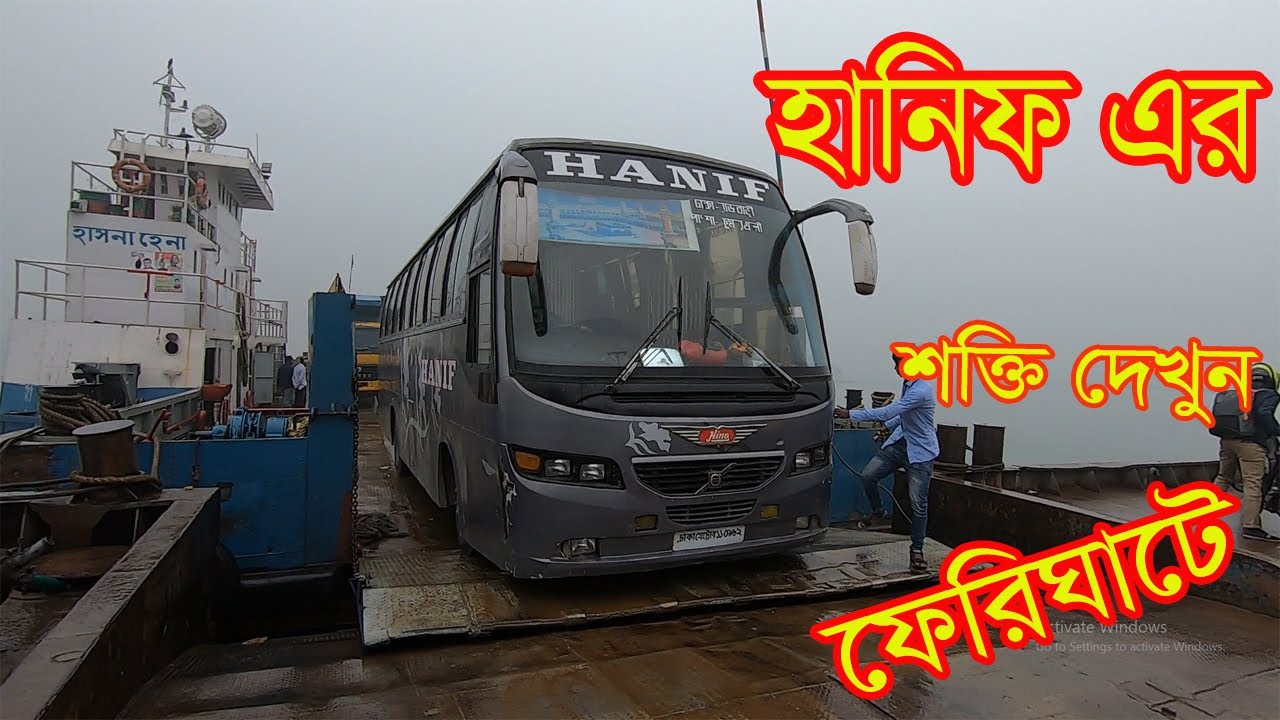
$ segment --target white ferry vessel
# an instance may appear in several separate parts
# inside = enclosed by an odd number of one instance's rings
[[[0,434],[42,424],[41,398],[51,390],[81,383],[115,388],[110,406],[148,426],[158,408],[167,407],[175,423],[182,417],[173,406],[179,396],[194,408],[211,408],[221,417],[240,405],[270,403],[288,329],[288,303],[258,297],[257,242],[241,230],[245,212],[274,210],[270,163],[261,163],[250,148],[217,142],[227,129],[226,118],[209,104],[191,107],[177,93],[186,89],[175,76],[171,59],[165,74],[157,80],[164,120],[162,133],[115,129],[109,142],[110,163],[72,162],[64,261],[16,259],[14,308],[0,388]]]

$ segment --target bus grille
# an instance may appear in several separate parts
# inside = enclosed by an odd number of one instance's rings
[[[752,511],[756,504],[756,499],[747,499],[724,502],[669,506],[666,511],[668,517],[672,522],[684,525],[697,525],[728,522],[740,519]]]
[[[783,455],[769,457],[755,457],[735,459],[731,457],[712,457],[702,460],[632,463],[639,482],[661,494],[671,496],[702,495],[753,490],[765,484],[777,474],[783,464]],[[712,473],[721,473],[719,485],[715,487],[710,486]]]

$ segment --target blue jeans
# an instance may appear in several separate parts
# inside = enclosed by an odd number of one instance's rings
[[[884,514],[879,485],[880,481],[891,476],[899,468],[904,469],[908,476],[908,488],[912,515],[910,549],[922,553],[927,526],[927,505],[933,464],[933,460],[917,463],[910,463],[907,457],[905,443],[896,443],[891,446],[882,449],[869,461],[862,474],[863,485],[873,513]]]

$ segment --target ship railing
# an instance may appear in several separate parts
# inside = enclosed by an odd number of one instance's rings
[[[248,147],[208,141],[197,137],[184,137],[151,132],[127,130],[117,128],[112,131],[116,138],[126,143],[148,145],[169,149],[186,148],[208,153],[248,159],[261,176],[261,166],[252,150]]]
[[[283,342],[287,338],[288,318],[288,302],[284,300],[267,300],[254,298],[251,304],[250,319],[250,335],[255,338],[266,340],[279,340]]]
[[[14,318],[47,321],[54,320],[51,303],[61,303],[64,320],[68,303],[87,301],[140,304],[144,308],[142,319],[127,324],[205,329],[217,329],[212,319],[229,316],[235,319],[234,326],[251,337],[283,340],[287,335],[288,301],[259,299],[211,276],[197,273],[141,269],[100,264],[24,259],[15,259]],[[141,296],[117,295],[86,291],[85,277],[91,272],[97,277],[100,273],[140,276],[145,280]],[[199,283],[201,298],[159,299],[154,296],[154,280],[158,279],[189,278]],[[151,317],[152,307],[198,307],[197,320],[193,326],[185,323],[153,323]],[[67,287],[73,276],[79,276],[79,290],[68,292]],[[38,312],[30,310],[38,304]]]
[[[218,244],[216,225],[212,219],[211,205],[202,209],[195,195],[195,182],[186,173],[151,170],[152,178],[150,187],[141,192],[131,193],[120,190],[111,177],[111,166],[99,163],[73,161],[70,188],[71,208],[80,212],[142,219],[184,222],[213,243]]]
[[[256,260],[257,240],[253,238],[241,231],[240,236],[240,242],[241,264],[255,272],[256,270]]]

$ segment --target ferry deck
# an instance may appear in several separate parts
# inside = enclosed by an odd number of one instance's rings
[[[1280,641],[1275,618],[1197,596],[1168,607],[1149,603],[1141,620],[1114,634],[1083,624],[1080,615],[1049,612],[1056,631],[1055,645],[1014,651],[998,647],[995,664],[986,667],[969,658],[963,642],[948,649],[952,676],[943,682],[916,668],[894,666],[896,684],[888,697],[870,703],[850,694],[835,677],[830,649],[810,639],[808,629],[815,622],[889,599],[903,589],[891,587],[878,591],[852,587],[843,597],[783,599],[777,604],[695,608],[679,616],[614,619],[609,624],[541,632],[535,627],[486,638],[426,637],[379,652],[364,651],[356,630],[193,647],[157,675],[133,700],[121,717],[152,718],[342,717],[529,718],[937,718],[941,717],[1150,718],[1270,717],[1275,708],[1275,688],[1280,677]],[[377,551],[387,558],[424,548],[449,549],[453,529],[411,478],[392,478],[376,424],[366,417],[360,427],[362,483],[375,469],[385,481],[379,490],[368,490],[413,530],[408,536],[385,539]],[[876,659],[870,641],[861,647],[861,663]],[[526,618],[553,609],[527,607]],[[885,543],[901,537],[882,533]]]

